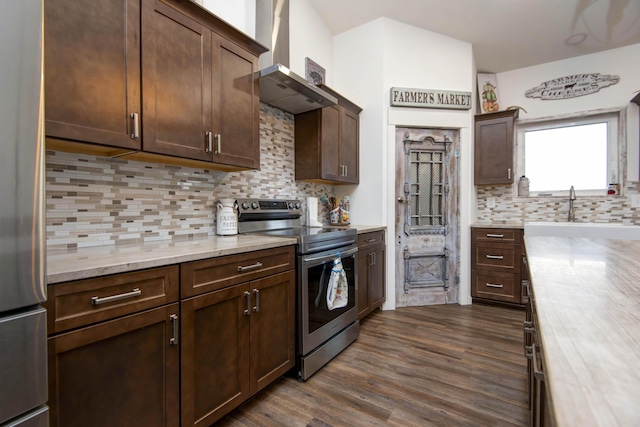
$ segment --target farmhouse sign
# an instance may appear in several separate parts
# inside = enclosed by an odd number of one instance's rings
[[[526,91],[525,96],[529,98],[540,98],[544,100],[564,99],[587,95],[597,92],[602,88],[618,83],[620,79],[618,75],[602,75],[599,73],[581,74],[571,75],[551,80],[544,82],[537,86]]]
[[[460,109],[462,110],[471,108],[471,92],[449,91],[445,91],[425,89],[419,89],[392,87],[390,92],[391,96],[391,106],[446,109]]]

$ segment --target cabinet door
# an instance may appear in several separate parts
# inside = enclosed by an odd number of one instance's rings
[[[182,426],[209,426],[247,399],[250,395],[249,378],[249,353],[250,295],[248,285],[243,284],[201,295],[181,302],[182,319],[181,326],[181,368]]]
[[[45,130],[48,137],[82,141],[130,149],[140,149],[140,138],[131,138],[134,133],[134,121],[130,115],[141,113],[140,74],[140,0],[53,0],[44,2],[45,31],[44,36],[45,76]]]
[[[295,271],[290,271],[249,283],[252,296],[252,307],[250,331],[251,337],[251,391],[252,395],[265,387],[295,366]]]
[[[513,183],[513,152],[514,112],[508,111],[476,118],[475,129],[475,166],[474,185],[504,184],[505,185]]]
[[[259,92],[258,65],[257,58],[253,55],[214,33],[213,38],[212,95],[214,146],[213,162],[248,168],[260,168],[259,120]]]
[[[179,424],[179,358],[178,341],[169,341],[174,337],[174,325],[170,316],[178,314],[178,303],[54,336],[48,340],[50,426],[71,427],[102,426],[137,427],[142,423],[146,426],[174,426]]]
[[[385,266],[386,262],[385,257],[385,248],[383,245],[372,250],[372,255],[373,259],[370,269],[369,281],[370,285],[370,302],[371,310],[373,310],[385,302],[385,277],[386,271]]]
[[[369,270],[371,259],[371,251],[358,251],[358,280],[357,278],[358,291],[357,310],[358,308],[358,319],[361,319],[369,313],[370,305],[370,297],[369,293],[370,287]]]
[[[349,183],[358,183],[359,172],[358,170],[359,160],[358,156],[359,152],[359,116],[343,108],[341,110],[340,137],[340,141],[339,156],[341,169],[341,181]]]
[[[212,154],[209,149],[207,132],[211,132],[211,31],[204,26],[158,0],[144,0],[142,21],[143,49],[142,63],[143,69],[143,151],[200,160],[211,160]]]
[[[340,170],[339,145],[340,131],[340,111],[339,107],[326,107],[321,110],[321,133],[320,137],[321,167],[321,178],[326,180],[341,181]]]

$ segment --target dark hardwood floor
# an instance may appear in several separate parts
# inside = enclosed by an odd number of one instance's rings
[[[359,339],[306,382],[301,384],[293,377],[282,378],[216,424],[216,427],[279,426],[337,427],[344,426],[527,426],[528,414],[526,361],[523,355],[522,326],[525,314],[520,310],[474,304],[469,306],[450,305],[404,308],[393,311],[376,311],[363,320]]]

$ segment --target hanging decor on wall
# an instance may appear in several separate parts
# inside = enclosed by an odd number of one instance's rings
[[[411,88],[392,87],[390,93],[390,105],[397,107],[412,107],[423,108],[467,110],[471,108],[471,92],[442,90]]]
[[[325,83],[325,69],[318,64],[309,58],[307,56],[305,59],[305,64],[306,80],[316,85],[323,84]]]
[[[603,75],[599,73],[588,73],[584,74],[576,74],[558,78],[544,82],[537,86],[530,89],[525,92],[525,96],[529,98],[538,98],[545,100],[567,99],[591,94],[597,92],[601,89],[618,83],[620,79],[618,75]]]
[[[497,78],[495,74],[483,73],[477,73],[477,81],[478,93],[480,100],[481,113],[489,113],[499,111],[499,107]]]

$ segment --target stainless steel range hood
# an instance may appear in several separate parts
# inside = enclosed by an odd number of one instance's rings
[[[337,104],[337,99],[305,79],[289,70],[289,0],[256,0],[256,39],[271,50],[260,56],[260,95],[261,101],[291,113],[296,114]]]

